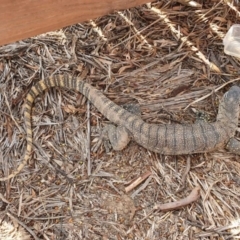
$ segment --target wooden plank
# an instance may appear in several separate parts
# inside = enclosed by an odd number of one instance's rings
[[[116,10],[126,9],[149,2],[149,0],[0,0],[1,7],[0,16],[0,45],[6,44],[12,42],[33,36],[46,32],[62,28],[63,27],[105,15]]]

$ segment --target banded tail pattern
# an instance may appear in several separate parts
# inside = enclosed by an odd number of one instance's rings
[[[77,78],[66,75],[55,75],[39,82],[31,88],[26,98],[24,116],[25,125],[27,134],[27,145],[25,155],[23,160],[17,168],[9,175],[0,179],[0,181],[4,181],[14,177],[23,169],[31,155],[32,149],[32,135],[31,114],[33,102],[37,96],[47,89],[54,87],[61,87],[66,89],[78,91],[88,98],[93,105],[109,120],[119,127],[111,125],[109,129],[108,136],[115,150],[121,150],[127,145],[131,137],[139,144],[145,148],[158,153],[170,155],[188,154],[212,151],[217,148],[226,146],[231,151],[240,154],[240,143],[233,138],[238,125],[239,108],[240,98],[240,88],[236,86],[231,87],[229,91],[224,96],[220,102],[219,109],[216,122],[211,123],[203,122],[198,122],[194,124],[185,124],[187,125],[173,124],[159,125],[146,123],[137,115],[128,111],[117,105],[106,97],[102,92],[93,87],[89,84]]]
[[[32,150],[33,143],[32,134],[31,114],[32,110],[32,106],[34,101],[36,97],[46,90],[52,87],[61,87],[70,90],[74,90],[78,91],[88,98],[93,105],[105,116],[112,122],[116,124],[121,124],[122,122],[119,113],[125,113],[125,115],[132,115],[111,101],[106,97],[102,93],[102,92],[93,87],[89,84],[75,77],[71,77],[67,75],[56,75],[40,81],[35,85],[31,88],[26,98],[24,109],[24,119],[27,136],[26,138],[27,144],[25,155],[23,160],[20,164],[17,169],[12,172],[12,173],[5,177],[0,178],[0,181],[5,181],[14,177],[22,170],[27,163],[30,157]]]

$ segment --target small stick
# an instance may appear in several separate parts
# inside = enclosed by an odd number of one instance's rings
[[[133,181],[130,185],[125,188],[125,192],[127,193],[137,186],[142,182],[153,173],[150,171],[148,171],[144,173],[139,177]]]
[[[182,199],[178,201],[162,204],[158,204],[154,206],[154,210],[168,211],[178,209],[183,207],[189,204],[190,204],[198,199],[200,195],[200,187],[198,186],[197,185],[187,197]]]
[[[186,168],[185,170],[182,177],[181,181],[182,187],[180,187],[180,189],[175,193],[178,193],[184,190],[186,183],[187,176],[190,170],[191,166],[191,161],[189,156],[188,155]]]
[[[184,5],[192,7],[200,8],[203,6],[195,1],[187,0],[177,0],[177,2],[179,2]]]
[[[195,100],[189,104],[184,108],[184,111],[188,108],[195,103],[196,103],[203,100],[212,95],[213,92],[217,92],[218,91],[222,88],[229,84],[234,82],[240,80],[240,78],[236,78],[236,79],[231,80],[225,83],[214,89],[208,94],[207,94],[204,96],[200,98]]]
[[[91,143],[90,140],[91,142],[90,135],[91,131],[90,116],[90,104],[88,100],[87,105],[87,131],[88,129],[87,133],[88,135],[87,139],[88,149],[87,156],[88,160],[87,169],[88,176],[92,175],[91,174],[91,169],[92,165],[91,160],[90,150],[91,146],[90,148]]]
[[[25,224],[15,217],[9,212],[7,214],[12,220],[16,222],[20,225],[27,231],[32,235],[35,240],[40,240],[37,236],[30,228],[25,225],[27,224]]]
[[[10,204],[10,203],[2,194],[1,192],[0,194],[0,199],[4,202],[8,204]]]

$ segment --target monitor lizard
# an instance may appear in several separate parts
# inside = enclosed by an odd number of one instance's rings
[[[107,126],[106,131],[110,142],[114,150],[121,150],[129,143],[130,139],[134,139],[138,144],[151,151],[166,155],[174,155],[200,153],[212,151],[216,149],[225,147],[231,151],[240,155],[240,142],[234,138],[235,131],[237,130],[238,124],[240,97],[240,88],[237,86],[232,86],[228,92],[226,92],[220,102],[217,117],[215,122],[211,123],[204,121],[198,121],[193,124],[163,124],[161,125],[146,123],[137,115],[124,109],[116,104],[106,97],[103,93],[87,83],[76,77],[71,77],[68,75],[55,75],[40,81],[31,88],[26,98],[24,116],[25,125],[27,134],[27,145],[25,155],[21,164],[8,176],[0,178],[0,181],[4,181],[14,177],[23,169],[31,155],[33,138],[32,140],[31,112],[33,103],[35,98],[45,90],[52,87],[61,87],[66,89],[78,91],[88,98],[91,103],[110,121],[115,125],[111,124]]]

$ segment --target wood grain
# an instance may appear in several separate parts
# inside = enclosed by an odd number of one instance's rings
[[[105,15],[116,10],[125,9],[140,5],[150,1],[144,0],[87,0],[40,0],[42,1],[34,0],[1,0],[0,27],[0,45],[10,43],[19,40],[37,35],[46,32],[54,30],[70,25]]]

